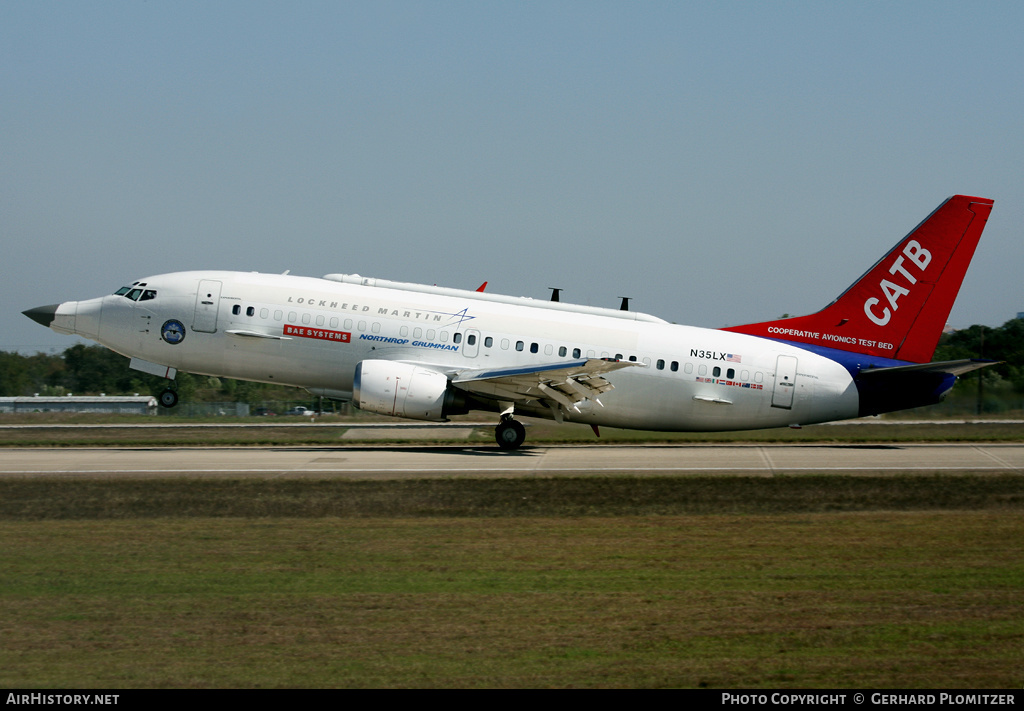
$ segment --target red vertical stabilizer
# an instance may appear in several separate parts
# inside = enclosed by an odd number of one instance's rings
[[[930,361],[993,205],[990,199],[957,195],[947,200],[841,295],[822,311],[806,316],[731,327],[722,330],[920,363]]]

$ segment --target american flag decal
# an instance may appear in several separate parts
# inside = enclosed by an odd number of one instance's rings
[[[740,355],[730,354],[726,354],[726,361],[728,362],[741,363],[742,361]]]

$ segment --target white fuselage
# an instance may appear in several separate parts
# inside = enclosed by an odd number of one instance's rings
[[[858,391],[848,370],[831,359],[789,344],[736,333],[670,324],[649,315],[481,293],[338,276],[326,279],[252,273],[212,271],[157,275],[142,282],[153,295],[139,301],[121,294],[59,305],[52,327],[58,331],[83,335],[133,359],[133,367],[158,373],[157,365],[187,372],[303,387],[311,392],[344,399],[352,395],[355,365],[367,359],[414,363],[452,376],[461,372],[546,365],[583,358],[610,358],[641,363],[604,376],[615,387],[595,401],[585,400],[566,415],[573,421],[635,429],[693,431],[748,429],[807,424],[858,416]],[[517,411],[551,417],[546,407],[517,404]]]

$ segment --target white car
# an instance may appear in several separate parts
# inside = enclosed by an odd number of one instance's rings
[[[284,413],[285,415],[289,415],[311,417],[316,415],[315,411],[308,409],[303,406],[295,406]]]

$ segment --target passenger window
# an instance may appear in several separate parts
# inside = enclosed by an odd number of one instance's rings
[[[362,332],[366,330],[366,322],[364,321],[359,321],[357,326],[358,330]]]
[[[288,313],[288,321],[291,323],[295,323],[297,320],[297,313],[293,311]]]
[[[634,355],[632,355],[627,359],[631,362],[637,362],[637,357]]]
[[[729,368],[726,373],[726,377],[729,379],[734,379],[735,377],[735,370],[731,368]]]
[[[679,365],[677,361],[672,361],[671,363],[670,370],[673,372],[678,372],[678,365]]]
[[[530,352],[535,354],[538,353],[539,347],[538,343],[534,342],[532,342],[530,348]]]
[[[408,327],[406,326],[401,326],[400,329],[400,336],[405,337],[408,335]]]
[[[549,356],[552,355],[553,351],[553,346],[550,344],[545,344],[544,349],[544,353]]]
[[[525,346],[524,342],[522,341],[517,341],[516,344],[515,349],[518,351],[523,351]]]
[[[684,367],[684,372],[687,374],[692,374],[693,370],[693,364],[691,363],[687,363]]]
[[[352,329],[353,325],[353,320],[351,319],[346,319],[344,322],[344,328],[349,330]]]
[[[745,370],[744,370],[742,371],[741,372],[741,380],[744,381],[749,381],[749,371]]]
[[[502,350],[508,350],[510,343],[509,339],[502,339],[500,343],[500,346]]]
[[[473,334],[469,334],[467,337],[467,345],[471,346],[475,345],[477,341],[477,337]]]
[[[698,375],[703,376],[707,375],[707,366],[704,364],[700,364],[698,368]]]
[[[453,336],[453,342],[457,344],[462,342],[462,335],[460,332],[456,332]]]
[[[488,336],[489,337],[485,337],[484,342],[484,346],[487,348],[491,348],[493,344],[493,338]]]
[[[275,310],[274,315],[274,320],[279,321],[281,321],[283,317],[283,311],[281,310]]]
[[[719,377],[721,374],[721,368],[717,366],[715,366],[712,371],[712,376],[715,377]]]
[[[240,305],[236,304],[232,307],[232,314],[235,315],[240,315],[241,309]]]
[[[323,326],[325,322],[325,317],[322,315],[317,315],[316,320],[315,322],[317,326]]]
[[[560,346],[558,351],[558,355],[561,357],[565,357],[567,353],[568,352],[566,347],[564,346]]]
[[[413,337],[419,339],[417,338],[421,338],[422,334],[422,329],[418,327],[417,327],[413,329]]]
[[[623,358],[623,354],[619,353],[618,353],[614,355],[615,360],[621,361]]]
[[[665,361],[663,359],[659,359],[656,363],[656,368],[659,370],[664,370],[665,365]]]
[[[309,313],[304,313],[301,318],[302,322],[302,323],[307,325],[310,324],[311,318]]]
[[[255,315],[255,308],[251,306],[246,308],[246,312],[247,316],[252,317]]]
[[[577,348],[573,348],[573,358],[579,359],[581,356],[581,349]]]
[[[333,329],[338,327],[339,323],[339,319],[336,317],[332,317],[329,322],[329,327]]]
[[[433,340],[435,337],[435,330],[433,329],[428,329],[426,333],[426,338],[429,340]]]
[[[380,331],[381,326],[379,322],[375,322],[372,324],[371,331],[374,333],[379,333]]]
[[[269,309],[265,308],[261,308],[260,313],[260,318],[264,320],[268,319],[269,315]]]

